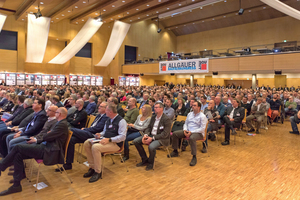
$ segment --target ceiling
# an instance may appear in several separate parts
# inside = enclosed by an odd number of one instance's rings
[[[245,10],[243,15],[237,14],[240,7],[239,0],[0,0],[0,13],[15,16],[16,20],[21,21],[26,21],[27,14],[37,12],[39,4],[43,16],[51,17],[51,23],[55,23],[68,18],[72,24],[80,24],[85,23],[89,17],[95,18],[101,16],[105,24],[117,20],[129,23],[133,23],[149,19],[156,20],[159,18],[161,28],[164,28],[173,31],[177,36],[226,27],[281,17],[286,15],[270,7],[258,0],[241,0],[241,7]],[[300,11],[300,0],[280,0],[284,3]]]

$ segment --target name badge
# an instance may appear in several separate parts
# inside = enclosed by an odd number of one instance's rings
[[[112,128],[114,126],[110,125],[109,124],[109,128]]]
[[[238,116],[240,116],[240,113],[235,114]]]
[[[164,129],[163,125],[162,127],[161,125],[160,130]]]

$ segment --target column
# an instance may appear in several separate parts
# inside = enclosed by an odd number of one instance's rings
[[[255,89],[256,87],[256,81],[257,79],[256,74],[252,74],[252,89]]]
[[[194,75],[190,75],[190,87],[194,87]]]

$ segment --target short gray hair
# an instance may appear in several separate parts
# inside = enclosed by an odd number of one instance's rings
[[[88,98],[90,99],[94,101],[95,101],[95,97],[96,96],[92,95]]]
[[[32,106],[33,102],[34,101],[30,98],[26,98],[24,102],[27,106]]]
[[[160,108],[164,108],[164,107],[163,103],[159,102],[156,102],[155,105],[160,105]]]

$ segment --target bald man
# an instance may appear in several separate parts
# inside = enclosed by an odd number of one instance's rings
[[[13,185],[6,190],[1,192],[0,196],[2,196],[14,193],[21,192],[22,188],[20,183],[24,176],[24,167],[23,160],[32,158],[39,159],[43,159],[44,165],[64,164],[64,147],[67,139],[68,133],[68,127],[66,118],[67,114],[67,110],[62,107],[56,110],[55,115],[57,121],[51,130],[35,138],[31,137],[30,143],[36,142],[36,145],[23,144],[17,145],[11,151],[4,159],[0,160],[0,170],[5,171],[9,166],[14,165],[14,181]]]
[[[69,124],[69,128],[80,128],[78,129],[84,128],[87,120],[87,112],[83,109],[84,105],[84,101],[82,99],[78,99],[75,104],[76,109],[77,109],[74,113],[68,116],[67,120]]]

